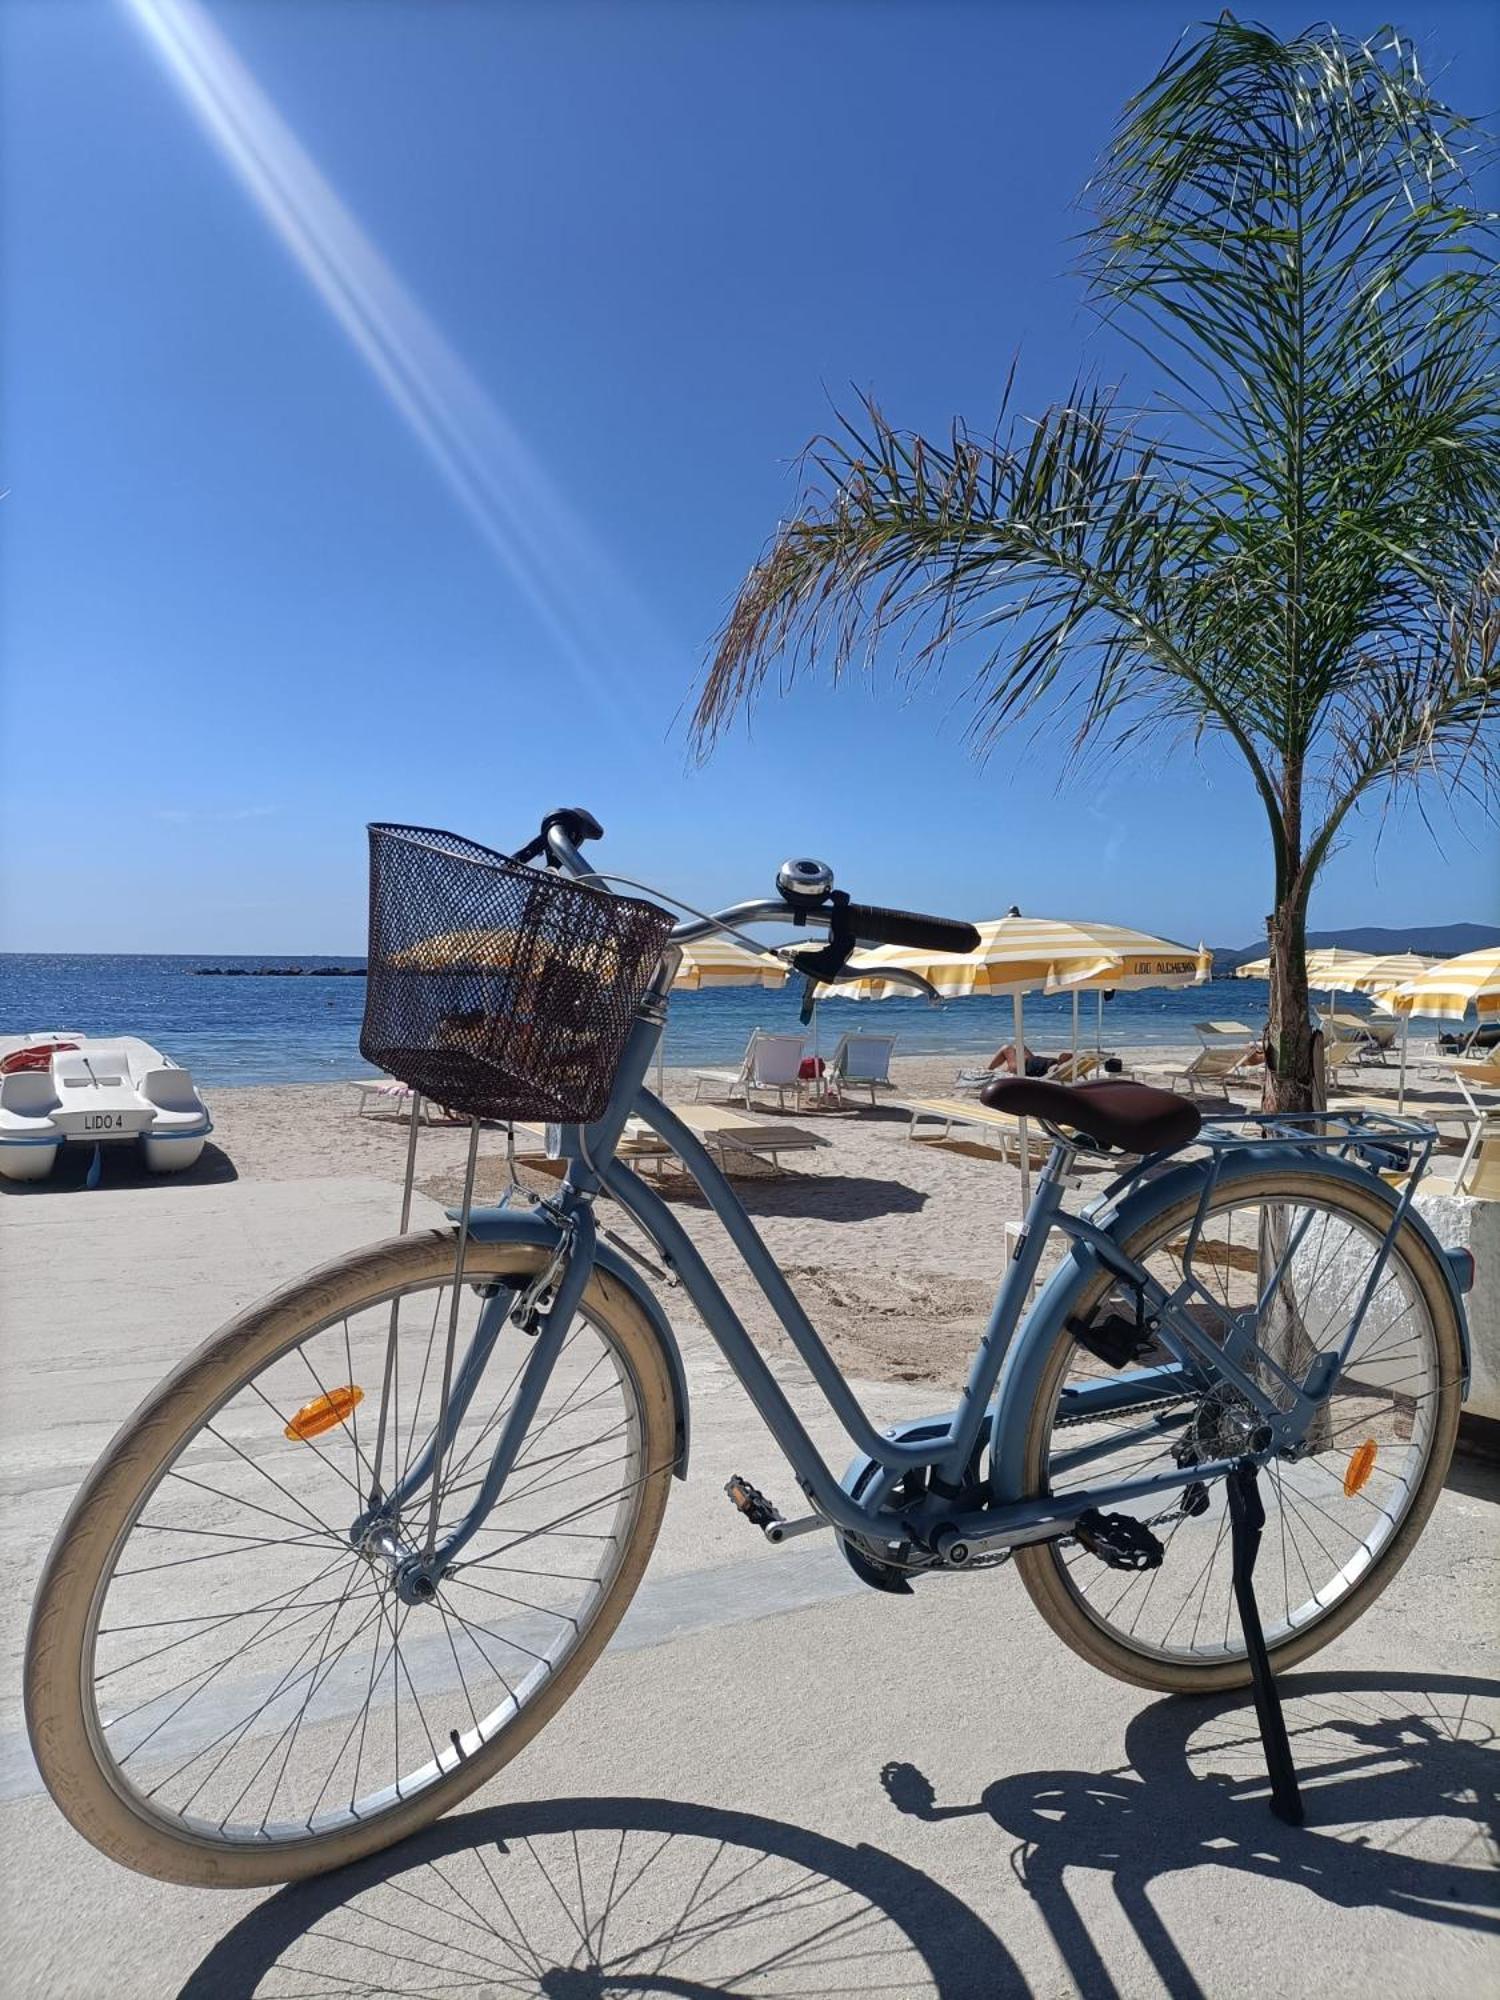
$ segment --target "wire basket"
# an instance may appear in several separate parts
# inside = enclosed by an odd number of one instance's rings
[[[672,915],[650,903],[616,896],[511,859],[446,831],[373,823],[370,836],[370,912],[366,1001],[359,1048],[366,1059],[449,1111],[490,1119],[588,1123],[603,1113],[633,1019],[673,927]]]

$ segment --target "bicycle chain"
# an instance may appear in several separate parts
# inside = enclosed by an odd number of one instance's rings
[[[950,1568],[938,1558],[927,1556],[915,1562],[903,1562],[883,1552],[877,1559],[889,1566],[908,1574],[942,1571]],[[1179,1393],[1131,1407],[1131,1415],[1147,1415],[1201,1399],[1192,1394]],[[1008,1548],[981,1555],[976,1554],[962,1567],[962,1573],[980,1569],[997,1567],[1013,1558],[1016,1549]],[[1182,1504],[1180,1500],[1175,1505],[1141,1524],[1152,1529],[1182,1517]],[[1058,1417],[1056,1428],[1060,1429],[1080,1426],[1098,1420],[1085,1412],[1075,1416]],[[1074,1536],[1058,1537],[1059,1547],[1074,1543]]]
[[[1131,1405],[1128,1412],[1131,1416],[1144,1415],[1202,1399],[1192,1393],[1180,1393],[1144,1403]],[[1098,1421],[1097,1417],[1086,1411],[1072,1415],[1059,1415],[1054,1428],[1060,1429],[1080,1426]]]
[[[1146,1415],[1203,1399],[1195,1395],[1181,1393],[1130,1407],[1131,1416]],[[1174,1505],[1140,1524],[1150,1530],[1186,1517],[1183,1501],[1180,1497]],[[1086,1413],[1071,1416],[1059,1416],[1056,1427],[1060,1429],[1080,1426],[1097,1420]],[[1067,1546],[1076,1542],[1075,1536],[1060,1537],[1058,1546]],[[1184,1492],[1190,1492],[1193,1488],[1187,1487]]]

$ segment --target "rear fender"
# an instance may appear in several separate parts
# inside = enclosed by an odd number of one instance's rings
[[[630,1262],[606,1243],[596,1245],[595,1264],[630,1292],[654,1330],[666,1363],[673,1388],[676,1453],[673,1469],[676,1477],[685,1479],[688,1465],[690,1425],[687,1381],[678,1345],[670,1325],[656,1297]],[[469,1224],[470,1237],[482,1242],[511,1242],[550,1251],[556,1249],[564,1236],[559,1224],[540,1210],[495,1207],[472,1209]]]
[[[1077,1242],[1039,1295],[1008,1352],[998,1387],[995,1417],[998,1428],[993,1463],[993,1491],[998,1502],[1023,1499],[1025,1433],[1049,1354],[1075,1305],[1103,1267],[1095,1251]],[[1123,1245],[1152,1221],[1201,1187],[1203,1164],[1186,1162],[1148,1181],[1134,1183],[1089,1219]],[[1332,1157],[1312,1158],[1300,1148],[1258,1146],[1221,1155],[1218,1178],[1224,1184],[1270,1171],[1310,1171],[1375,1192],[1394,1216],[1399,1198],[1395,1190],[1357,1163]],[[1425,1218],[1412,1206],[1406,1218],[1430,1251],[1447,1288],[1456,1314],[1463,1360],[1463,1396],[1467,1398],[1470,1373],[1470,1347],[1466,1312],[1457,1274]]]

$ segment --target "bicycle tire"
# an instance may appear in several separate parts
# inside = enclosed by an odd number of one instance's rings
[[[571,1652],[535,1695],[488,1741],[447,1774],[376,1818],[294,1840],[230,1845],[176,1830],[132,1795],[96,1750],[90,1666],[91,1628],[129,1532],[167,1468],[241,1385],[333,1318],[382,1303],[394,1291],[453,1274],[453,1232],[435,1231],[387,1240],[322,1267],[234,1317],[181,1364],[126,1422],[81,1487],[51,1549],[35,1602],[25,1657],[25,1705],[33,1750],[47,1789],[70,1822],[93,1845],[136,1872],[187,1885],[242,1889],[295,1880],[340,1866],[399,1841],[442,1815],[504,1767],[572,1694],[618,1625],[645,1568],[660,1526],[675,1461],[675,1391],[656,1333],[627,1288],[596,1268],[580,1309],[618,1355],[635,1385],[647,1467],[626,1548]],[[527,1246],[470,1243],[465,1278],[526,1281],[547,1263],[547,1253]]]
[[[1437,1361],[1436,1405],[1426,1460],[1399,1522],[1368,1567],[1336,1604],[1268,1649],[1273,1669],[1282,1670],[1315,1653],[1352,1625],[1388,1585],[1412,1550],[1439,1494],[1454,1450],[1461,1401],[1462,1345],[1449,1285],[1424,1238],[1407,1224],[1392,1246],[1422,1301],[1432,1329]],[[1236,1658],[1201,1663],[1173,1662],[1131,1645],[1093,1616],[1070,1581],[1059,1543],[1045,1543],[1018,1550],[1015,1561],[1024,1586],[1046,1622],[1070,1649],[1101,1671],[1134,1685],[1169,1693],[1202,1693],[1243,1687],[1250,1682],[1250,1669],[1241,1647]],[[1208,1212],[1209,1216],[1258,1201],[1315,1201],[1382,1235],[1389,1226],[1390,1210],[1380,1194],[1315,1171],[1279,1170],[1222,1183]],[[1080,1350],[1072,1335],[1062,1328],[1043,1371],[1027,1425],[1024,1462],[1025,1494],[1036,1497],[1048,1491],[1046,1463],[1061,1383]],[[1191,1224],[1199,1207],[1194,1193],[1146,1225],[1124,1247],[1139,1262]],[[1084,1325],[1109,1294],[1114,1280],[1102,1271],[1072,1312],[1074,1320]]]

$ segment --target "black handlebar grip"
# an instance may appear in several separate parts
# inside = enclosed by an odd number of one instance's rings
[[[965,956],[978,949],[981,941],[978,930],[968,922],[873,906],[849,903],[846,913],[849,927],[860,941],[867,944],[886,944]]]
[[[541,823],[543,836],[557,825],[575,846],[603,837],[603,829],[595,817],[585,809],[575,807],[558,809],[548,814]]]

